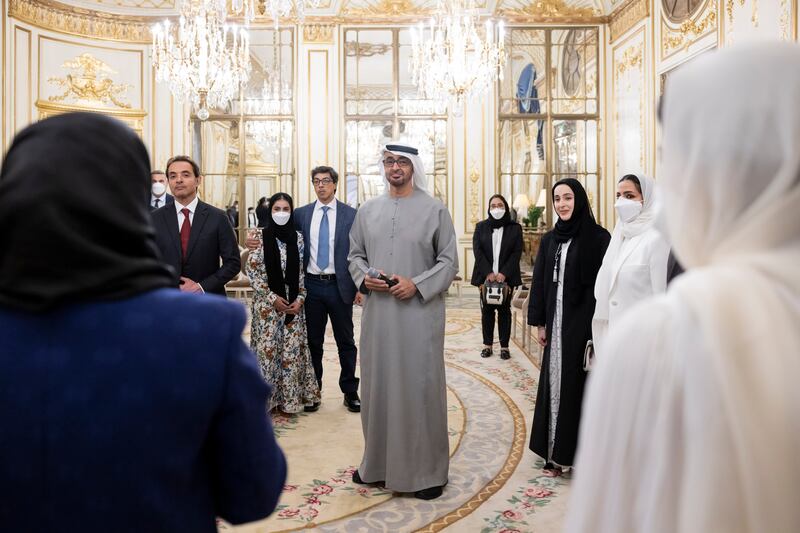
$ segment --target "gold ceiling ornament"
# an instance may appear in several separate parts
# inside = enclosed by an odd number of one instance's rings
[[[213,0],[182,0],[180,19],[174,31],[169,19],[153,27],[152,61],[158,81],[168,82],[170,91],[179,102],[190,101],[200,120],[207,120],[210,108],[225,108],[249,79],[250,71],[249,35],[244,29],[226,24]]]
[[[510,9],[506,8],[501,8],[497,10],[497,15],[504,15],[522,17],[530,17],[540,20],[563,20],[594,19],[603,16],[595,7],[586,7],[570,6],[563,0],[535,0],[521,8]]]
[[[611,14],[609,20],[609,42],[611,43],[626,33],[640,21],[649,17],[649,2],[646,0],[630,0],[618,6]]]
[[[495,25],[490,18],[480,25],[480,16],[471,0],[440,0],[437,15],[431,19],[428,25],[421,23],[411,29],[410,73],[412,82],[424,99],[441,103],[449,102],[451,111],[458,113],[467,99],[477,97],[485,93],[499,80],[503,80],[503,72],[507,59],[505,48],[505,31],[502,19]]]
[[[148,17],[128,16],[107,14],[63,4],[50,0],[10,0],[8,11],[8,16],[31,24],[40,28],[62,33],[97,39],[145,44],[151,42],[150,28],[154,19]]]
[[[313,23],[311,24],[307,24],[303,26],[303,31],[304,41],[307,43],[328,43],[332,44],[334,40],[333,36],[334,30],[334,25],[330,24]]]
[[[126,84],[116,84],[109,76],[99,80],[99,76],[106,76],[117,73],[107,64],[88,53],[84,53],[62,64],[60,68],[71,71],[65,78],[52,77],[47,80],[66,90],[63,94],[51,96],[47,99],[52,102],[62,102],[71,96],[81,105],[91,105],[97,103],[106,105],[110,103],[124,109],[130,109],[132,104],[123,101],[125,93],[133,86]]]
[[[344,46],[345,55],[349,57],[371,57],[377,55],[382,55],[392,51],[392,44],[378,44],[347,41]]]
[[[394,17],[408,15],[418,15],[423,16],[432,14],[434,9],[418,6],[411,0],[381,0],[377,3],[369,4],[363,7],[351,7],[348,3],[342,11],[343,15],[362,17]]]
[[[673,30],[662,23],[662,41],[663,57],[682,47],[686,49],[701,36],[711,31],[716,29],[717,15],[716,7],[712,7],[704,17],[696,19],[689,19],[680,24],[677,30]]]
[[[175,6],[175,0],[117,0],[111,1],[97,0],[98,4],[112,5],[115,7],[138,8],[143,9],[151,9],[172,10]]]

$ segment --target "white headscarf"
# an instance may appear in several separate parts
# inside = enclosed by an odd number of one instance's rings
[[[425,173],[421,157],[414,153],[417,149],[401,142],[392,142],[382,146],[380,159],[378,164],[387,192],[389,189],[389,184],[386,175],[385,168],[382,162],[388,152],[396,157],[405,157],[411,160],[413,165],[413,175],[412,177],[413,187],[431,196],[431,192],[428,190],[427,177]],[[388,147],[398,147],[393,151],[389,150]],[[411,151],[404,151],[403,148]]]
[[[614,356],[599,361],[586,395],[568,531],[776,531],[800,531],[800,302],[800,47],[794,44],[764,43],[726,49],[697,58],[670,77],[665,90],[661,189],[668,229],[677,258],[688,270],[671,284],[667,294],[636,307],[608,336],[608,349]]]
[[[626,222],[619,219],[613,231],[611,240],[604,256],[602,265],[598,273],[595,285],[595,291],[596,305],[594,319],[609,320],[609,295],[615,278],[619,270],[618,260],[624,239],[629,239],[640,234],[653,227],[656,214],[656,184],[650,177],[634,174],[640,183],[643,200],[642,210],[633,220]]]
[[[633,174],[639,180],[643,199],[641,212],[632,220],[627,222],[619,220],[615,228],[612,238],[619,233],[627,239],[642,233],[653,226],[656,214],[656,185],[653,179],[645,175]]]

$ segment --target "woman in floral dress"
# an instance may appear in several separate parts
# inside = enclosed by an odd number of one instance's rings
[[[304,244],[302,236],[294,227],[292,198],[284,193],[278,193],[271,197],[268,203],[272,221],[258,236],[261,245],[249,254],[247,269],[254,290],[251,329],[251,349],[256,353],[265,379],[274,388],[268,409],[278,408],[286,413],[298,413],[320,401],[320,394],[311,361],[303,306],[306,294],[304,285],[303,262]]]

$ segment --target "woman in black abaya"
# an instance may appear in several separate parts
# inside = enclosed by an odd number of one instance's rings
[[[572,467],[576,448],[586,373],[583,369],[583,357],[587,341],[591,339],[591,324],[595,306],[594,287],[597,274],[610,239],[610,234],[595,221],[584,189],[578,180],[567,178],[557,182],[552,189],[553,204],[558,216],[554,229],[544,235],[534,265],[531,296],[529,304],[528,323],[538,327],[537,340],[544,349],[530,445],[530,449],[546,460],[545,471],[550,475],[559,475],[563,467]]]

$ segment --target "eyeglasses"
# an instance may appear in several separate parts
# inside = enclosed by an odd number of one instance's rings
[[[333,183],[333,181],[331,178],[315,179],[312,179],[312,183],[314,186],[325,185],[329,185]]]
[[[408,168],[412,166],[412,161],[406,158],[394,159],[388,158],[383,160],[384,167],[388,168],[392,168],[396,164],[402,168]]]

